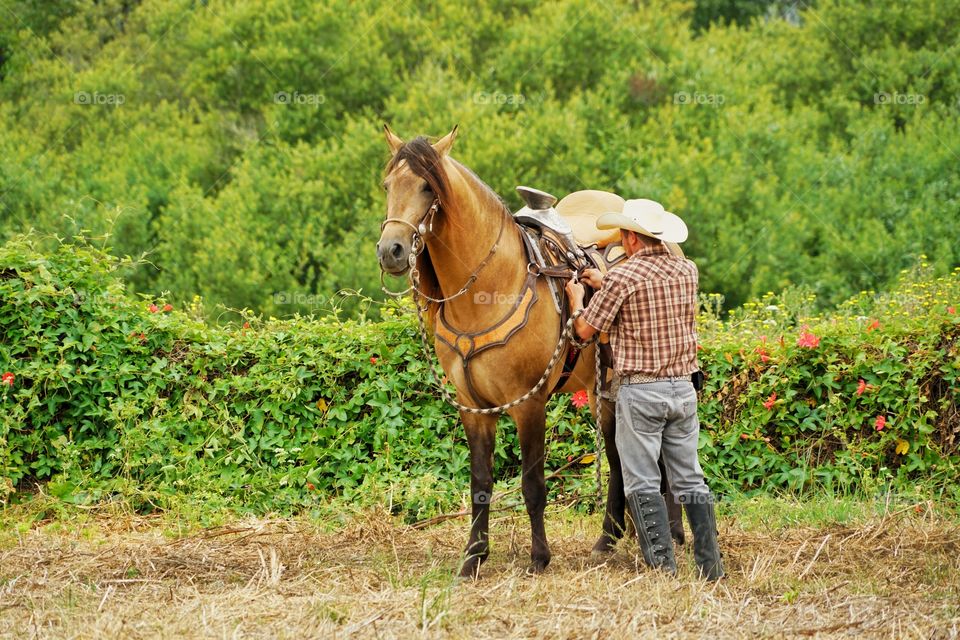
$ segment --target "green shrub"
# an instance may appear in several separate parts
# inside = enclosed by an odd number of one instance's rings
[[[171,310],[164,299],[130,297],[119,277],[136,267],[83,243],[41,252],[33,237],[19,237],[0,247],[0,373],[12,374],[0,388],[0,474],[5,491],[30,490],[36,482],[66,502],[91,502],[119,495],[141,509],[167,508],[184,497],[238,510],[293,512],[336,498],[362,504],[380,500],[411,519],[466,505],[469,480],[468,450],[455,412],[440,399],[420,348],[414,317],[408,304],[390,305],[379,322],[300,317],[281,321],[244,312],[238,322],[212,327],[199,303]],[[767,296],[722,319],[715,311],[717,302],[706,298],[701,323],[706,388],[701,405],[701,459],[712,482],[722,490],[849,488],[953,479],[957,469],[957,399],[960,272],[934,280],[925,267],[905,274],[896,289],[888,295],[860,294],[826,317],[810,316],[813,301],[802,291]],[[548,471],[594,450],[593,420],[558,396],[548,405]],[[575,499],[593,495],[593,466],[577,465],[550,484],[552,495]],[[499,477],[515,484],[519,459],[515,431],[505,418],[500,424],[496,466]],[[802,331],[820,340],[815,349],[797,345]],[[887,420],[880,431],[874,426],[879,415]],[[868,386],[857,396],[860,379]]]

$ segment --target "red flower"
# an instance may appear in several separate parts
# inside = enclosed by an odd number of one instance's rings
[[[376,365],[378,361],[378,358],[374,356],[371,356],[370,359],[371,364],[372,364]]]
[[[169,312],[173,310],[173,306],[172,305],[168,303],[163,306],[163,311],[165,312]]]
[[[880,324],[878,320],[874,319],[867,327],[866,329],[868,333],[874,330],[878,330],[880,328]]]
[[[702,351],[703,349],[702,345],[698,344],[696,347],[697,352],[698,351]]]
[[[876,418],[874,425],[877,431],[881,431],[886,425],[886,417],[883,415],[881,415]]]
[[[0,378],[0,384],[6,385],[12,387],[14,383],[15,379],[15,374],[9,372],[5,372]]]
[[[572,395],[571,400],[574,407],[580,409],[589,404],[589,398],[587,393],[585,389],[577,391]]]
[[[951,306],[947,307],[947,313],[950,314],[955,314],[956,312],[955,308],[954,306]]]
[[[156,304],[153,304],[149,305],[148,310],[152,313],[156,313],[160,310],[159,309]]]
[[[777,395],[774,391],[766,401],[762,403],[766,410],[771,410],[775,403],[777,399]]]
[[[312,491],[316,488],[313,484],[308,482],[306,485],[307,488]]]
[[[244,322],[242,326],[242,329],[247,330],[245,329],[250,329],[250,323],[248,322]]]
[[[859,381],[856,392],[856,396],[860,396],[867,390],[868,386],[863,379],[859,379]]]
[[[802,331],[796,345],[805,348],[810,348],[812,349],[818,347],[820,342],[820,338],[809,332],[804,330]]]

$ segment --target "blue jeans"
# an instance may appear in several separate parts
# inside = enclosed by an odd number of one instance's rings
[[[697,415],[697,395],[692,383],[688,379],[638,384],[622,385],[618,392],[616,406],[616,443],[622,466],[625,495],[637,493],[659,493],[661,485],[658,459],[662,451],[664,464],[672,491],[677,496],[698,493],[709,493],[698,458],[698,446],[699,423]]]

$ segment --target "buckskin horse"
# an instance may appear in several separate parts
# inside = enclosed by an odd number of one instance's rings
[[[561,380],[570,342],[562,338],[563,325],[545,276],[531,268],[519,226],[500,197],[469,169],[449,156],[458,128],[432,144],[422,136],[405,143],[385,125],[384,132],[392,155],[385,169],[386,213],[376,250],[382,272],[396,276],[408,275],[422,322],[434,330],[434,346],[443,371],[456,388],[456,401],[470,448],[472,523],[460,576],[475,577],[489,553],[489,513],[493,484],[493,462],[497,418],[503,410],[516,422],[521,450],[522,493],[531,525],[531,572],[542,572],[552,558],[543,522],[547,496],[544,472],[546,405],[549,395],[586,389],[591,409],[595,411],[595,344],[585,347],[565,381]],[[596,554],[608,553],[623,534],[625,502],[620,461],[615,446],[614,404],[602,399],[601,428],[610,472],[602,532],[593,549]],[[678,505],[670,498],[673,537],[682,540]]]

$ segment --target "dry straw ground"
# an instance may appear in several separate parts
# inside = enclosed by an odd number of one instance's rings
[[[759,517],[737,516],[735,503],[721,522],[721,539],[730,578],[714,586],[694,581],[687,556],[679,580],[636,569],[633,545],[627,544],[603,565],[592,560],[589,551],[599,520],[555,511],[547,522],[555,559],[544,576],[525,575],[528,528],[523,514],[503,516],[493,524],[494,551],[478,582],[457,582],[452,578],[466,534],[463,520],[417,531],[376,513],[367,513],[333,529],[291,520],[252,520],[178,535],[170,519],[100,517],[8,527],[0,537],[0,633],[3,637],[112,638],[502,637],[556,638],[639,637],[818,637],[950,638],[960,633],[960,534],[955,515],[938,514],[930,503],[850,518],[843,524],[829,518],[792,522],[773,501]]]

